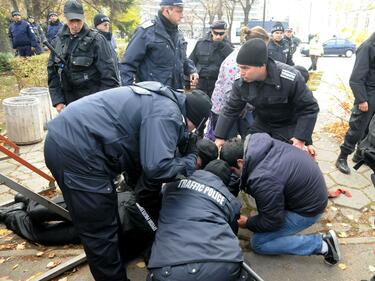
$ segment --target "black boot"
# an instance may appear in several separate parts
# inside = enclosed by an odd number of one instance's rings
[[[11,205],[7,207],[0,207],[0,221],[4,221],[7,215],[12,212],[21,210],[25,209],[25,204],[23,202],[19,202]]]
[[[344,173],[345,174],[350,174],[350,172],[351,172],[347,162],[347,157],[348,155],[341,153],[340,154],[336,162],[336,166],[340,172]]]

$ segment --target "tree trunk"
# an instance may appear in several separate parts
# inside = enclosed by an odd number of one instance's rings
[[[18,4],[16,0],[10,0],[10,4],[12,7],[12,11],[19,11],[19,9]]]
[[[32,15],[34,16],[33,13],[32,1],[30,0],[24,0],[24,4],[26,8],[27,15],[24,15],[24,19],[27,19],[27,16]]]
[[[7,32],[8,30],[8,24],[7,26],[8,21],[7,18],[3,17],[0,17],[0,52],[10,52],[11,50],[11,46],[9,37]]]

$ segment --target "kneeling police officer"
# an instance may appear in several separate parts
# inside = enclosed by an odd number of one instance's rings
[[[145,82],[134,85],[103,91],[80,99],[66,107],[62,113],[48,124],[48,132],[45,143],[45,161],[62,191],[74,225],[84,246],[92,274],[96,280],[127,281],[123,260],[119,250],[119,226],[116,199],[116,192],[112,180],[119,174],[125,171],[131,182],[143,182],[135,188],[137,200],[153,217],[158,213],[161,183],[169,181],[177,175],[189,176],[194,172],[197,156],[197,149],[193,138],[189,138],[189,131],[193,130],[201,123],[207,120],[211,106],[211,100],[199,90],[185,95],[155,82]],[[176,147],[180,147],[181,157],[175,157]]]

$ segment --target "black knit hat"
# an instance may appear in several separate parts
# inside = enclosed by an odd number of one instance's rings
[[[307,83],[309,79],[309,74],[308,70],[304,67],[299,65],[295,65],[294,68],[298,70],[300,72],[304,79],[305,83]]]
[[[267,47],[265,42],[262,39],[256,38],[247,41],[240,49],[237,56],[236,62],[239,64],[243,65],[258,66],[262,66],[267,63],[268,55]]]
[[[109,16],[108,18],[106,15],[100,13],[95,16],[93,22],[94,20],[94,27],[98,26],[99,25],[104,22],[110,22]]]
[[[207,164],[204,170],[212,173],[219,177],[227,187],[228,183],[229,185],[231,175],[231,171],[229,165],[225,161],[218,159],[216,159]]]
[[[280,31],[284,32],[284,27],[281,22],[276,22],[273,26],[271,30],[271,34],[276,31]]]
[[[186,101],[185,105],[186,109],[186,116],[197,128],[202,122],[206,122],[209,116],[212,105],[211,101],[208,95],[203,92],[204,91],[198,90],[194,90],[190,93],[186,93]]]
[[[197,141],[198,155],[201,158],[202,162],[201,169],[203,169],[209,162],[218,158],[218,148],[215,143],[210,140],[206,139],[201,139]]]

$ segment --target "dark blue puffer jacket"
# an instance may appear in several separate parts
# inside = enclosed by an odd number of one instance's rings
[[[63,23],[61,23],[58,19],[57,21],[53,23],[51,22],[50,21],[47,30],[47,40],[51,43],[52,41],[56,36],[59,30],[63,27]]]
[[[247,226],[252,232],[269,232],[274,231],[280,228],[284,221],[285,210],[294,212],[300,215],[310,217],[323,213],[328,201],[328,196],[325,181],[317,163],[305,152],[289,144],[271,138],[268,134],[262,133],[250,135],[250,139],[245,152],[245,162],[241,178],[241,186],[249,194],[255,198],[259,214],[248,219]]]

